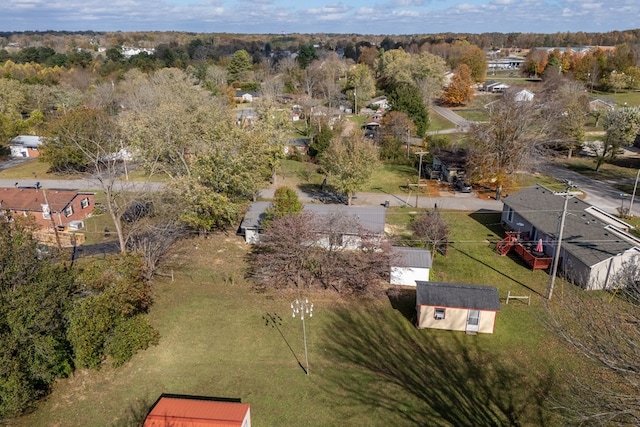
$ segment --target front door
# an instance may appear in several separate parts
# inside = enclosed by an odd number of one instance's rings
[[[469,310],[468,313],[467,323],[466,330],[468,332],[478,332],[479,328],[479,324],[480,312],[479,310]]]

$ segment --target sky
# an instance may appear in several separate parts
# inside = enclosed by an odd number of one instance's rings
[[[376,34],[431,34],[447,32],[464,33],[478,33],[489,32],[508,33],[605,32],[640,28],[640,0],[364,0],[335,1],[330,0],[0,0],[0,31],[86,31],[184,31],[200,33],[242,33],[253,34],[310,33]]]

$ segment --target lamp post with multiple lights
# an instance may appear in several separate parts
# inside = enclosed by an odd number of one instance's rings
[[[309,365],[307,343],[305,317],[312,317],[314,304],[306,298],[302,299],[297,299],[291,303],[292,317],[295,318],[299,316],[302,321],[303,331],[304,348],[306,369],[305,370],[306,375],[309,375]]]

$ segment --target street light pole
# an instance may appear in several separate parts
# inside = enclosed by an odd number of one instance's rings
[[[305,374],[309,376],[309,364],[307,344],[305,316],[312,317],[313,315],[313,303],[309,302],[307,298],[303,299],[305,300],[297,299],[291,303],[292,315],[293,319],[299,315],[302,321],[303,331],[304,350],[305,356],[305,363],[306,365]]]
[[[547,299],[550,300],[553,294],[559,259],[561,251],[561,245],[564,229],[565,220],[567,211],[568,203],[570,196],[569,191],[573,184],[569,181],[567,184],[566,192],[564,198],[563,209],[561,214],[560,223],[558,229],[556,246],[553,261],[549,284],[547,294]]]

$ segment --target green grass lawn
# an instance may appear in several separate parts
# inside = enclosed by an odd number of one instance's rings
[[[591,178],[607,182],[624,193],[632,193],[637,172],[640,167],[640,158],[619,158],[610,163],[606,163],[602,165],[599,171],[595,171],[595,163],[593,159],[575,157],[571,159],[564,159],[559,161],[569,169]]]
[[[101,371],[82,370],[57,382],[51,395],[32,413],[14,422],[18,426],[132,425],[130,421],[142,416],[161,392],[236,397],[251,404],[253,424],[257,426],[393,426],[436,425],[489,425],[494,417],[513,416],[523,425],[562,425],[538,399],[547,389],[558,390],[570,376],[585,368],[584,362],[562,343],[544,325],[545,311],[541,303],[548,277],[543,271],[532,272],[515,258],[498,256],[492,243],[502,236],[497,212],[443,212],[451,227],[451,241],[447,256],[436,256],[432,279],[446,281],[497,286],[501,299],[508,293],[533,296],[531,306],[518,301],[502,305],[494,335],[471,336],[443,331],[418,330],[413,327],[415,291],[407,290],[389,298],[343,299],[330,292],[305,293],[315,302],[314,317],[306,319],[310,373],[307,377],[300,365],[306,365],[301,320],[291,318],[289,303],[299,294],[281,295],[254,292],[245,277],[245,256],[249,247],[237,236],[214,235],[182,242],[160,268],[165,273],[173,272],[174,278],[158,277],[154,280],[154,303],[149,316],[161,335],[160,344],[140,353],[117,370],[105,365]],[[399,232],[416,212],[405,208],[389,208],[389,222]],[[560,281],[555,295],[576,291]]]
[[[438,131],[446,129],[451,129],[456,127],[455,124],[444,118],[432,110],[429,110],[429,131]]]
[[[48,172],[49,164],[40,161],[36,159],[32,159],[24,162],[16,166],[0,171],[0,179],[38,179],[42,180],[46,179],[63,180],[80,178],[80,175],[60,174],[52,173]]]

